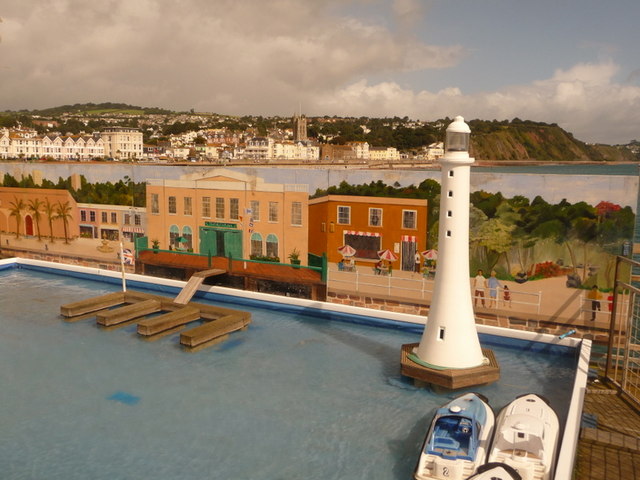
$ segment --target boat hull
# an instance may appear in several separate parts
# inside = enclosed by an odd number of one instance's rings
[[[421,454],[414,475],[415,480],[463,480],[474,474],[478,467],[486,461],[489,445],[495,422],[495,414],[484,398],[474,393],[469,393],[460,396],[437,410],[431,423],[421,450]]]
[[[559,436],[559,423],[557,415],[545,399],[535,394],[527,394],[519,397],[502,409],[497,418],[495,433],[489,455],[488,462],[500,462],[513,467],[524,480],[551,480],[555,466],[556,454]]]

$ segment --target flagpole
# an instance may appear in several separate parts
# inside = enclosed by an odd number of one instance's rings
[[[122,281],[122,286],[123,292],[126,292],[126,284],[125,273],[124,252],[123,243],[124,242],[120,241],[120,259],[121,263]]]

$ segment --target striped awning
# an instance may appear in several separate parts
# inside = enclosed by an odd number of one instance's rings
[[[402,235],[402,240],[403,242],[407,242],[416,243],[416,236],[406,235]]]
[[[144,229],[141,227],[128,226],[124,226],[123,228],[122,226],[122,231],[125,232],[140,233],[140,234],[144,233]]]
[[[380,237],[380,234],[376,232],[367,232],[357,231],[345,230],[344,233],[346,235],[368,236],[373,237]]]

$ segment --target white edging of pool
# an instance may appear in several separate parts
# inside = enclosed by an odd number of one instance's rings
[[[577,451],[582,417],[583,405],[587,382],[592,343],[591,340],[584,339],[579,351],[579,356],[569,409],[563,435],[557,464],[554,477],[555,480],[564,480],[572,478]]]

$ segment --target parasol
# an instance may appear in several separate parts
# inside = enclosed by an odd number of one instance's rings
[[[339,253],[340,253],[345,257],[349,257],[353,256],[357,253],[356,252],[355,248],[354,248],[349,245],[345,245],[338,248]]]
[[[384,250],[378,251],[378,257],[382,260],[392,261],[396,261],[399,257],[388,249]]]
[[[432,260],[437,260],[437,255],[438,257],[437,250],[434,249],[431,249],[421,252],[421,254],[425,259]]]

